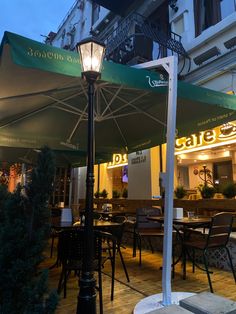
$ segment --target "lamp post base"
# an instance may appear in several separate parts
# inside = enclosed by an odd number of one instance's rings
[[[97,313],[96,308],[96,281],[94,277],[92,272],[84,272],[86,273],[82,273],[82,275],[79,281],[80,291],[79,291],[77,307],[77,314],[89,313],[90,314],[95,314]]]

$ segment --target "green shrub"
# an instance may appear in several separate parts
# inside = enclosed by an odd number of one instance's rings
[[[128,189],[124,188],[122,193],[122,197],[125,198],[129,197],[128,196]]]
[[[222,194],[227,198],[232,198],[236,196],[236,185],[233,183],[228,183],[223,189]]]
[[[214,187],[213,186],[203,185],[199,185],[198,188],[199,192],[200,191],[202,198],[206,199],[207,198],[213,198],[216,191]]]
[[[94,194],[94,195],[95,198],[99,198],[100,196],[100,192],[98,191],[97,190]]]
[[[187,192],[185,188],[182,186],[177,186],[174,192],[177,199],[182,199],[185,195],[186,197]]]
[[[105,190],[107,189],[103,189],[101,193],[100,194],[101,197],[106,198],[107,198],[108,194],[109,193]]]
[[[120,192],[116,191],[118,190],[113,190],[112,193],[112,197],[115,198],[119,198],[120,196]]]

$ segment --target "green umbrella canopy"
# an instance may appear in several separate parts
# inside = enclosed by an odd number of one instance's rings
[[[5,147],[30,148],[37,149],[46,144],[56,151],[61,151],[74,154],[78,160],[84,160],[87,148],[87,84],[81,77],[81,70],[79,56],[76,52],[71,52],[37,42],[9,32],[5,32],[0,49],[0,143],[1,149]],[[104,61],[101,80],[96,82],[95,107],[95,149],[97,156],[97,160],[109,160],[112,153],[124,152],[128,153],[152,147],[166,141],[167,91],[165,84],[165,78],[157,72],[134,68],[110,62]],[[182,82],[178,82],[177,126],[178,136],[185,136],[198,131],[207,129],[235,119],[236,97],[196,86]]]

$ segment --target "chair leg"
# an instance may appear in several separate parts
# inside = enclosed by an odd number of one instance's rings
[[[175,275],[175,246],[173,246],[172,253],[172,279],[174,279]]]
[[[210,277],[210,275],[208,267],[207,252],[208,251],[204,250],[203,255],[203,257],[205,269],[207,273],[208,281],[210,288],[211,293],[214,293]]]
[[[130,282],[129,277],[126,266],[124,261],[123,256],[120,249],[120,246],[118,246],[118,251],[121,261],[124,271],[126,276],[127,282]]]
[[[112,275],[111,286],[111,301],[113,301],[114,297],[114,292],[115,276],[115,262],[116,250],[116,246],[117,245],[113,244],[112,254],[113,256],[111,258]]]
[[[228,247],[225,247],[225,248],[227,252],[228,258],[230,263],[231,271],[232,271],[235,282],[236,282],[236,276],[233,265],[232,260]]]
[[[54,235],[52,235],[51,247],[50,254],[50,258],[52,258],[53,254],[54,243],[54,239],[55,239]]]
[[[62,286],[64,274],[64,268],[62,268],[62,269],[59,280],[57,291],[58,294],[60,294]]]
[[[187,251],[186,247],[183,246],[182,252],[183,256],[183,278],[185,281],[186,277],[186,249]]]
[[[193,249],[192,252],[192,271],[194,274],[195,270],[195,249]]]
[[[139,265],[140,267],[142,262],[141,259],[141,253],[142,249],[141,244],[142,240],[141,242],[141,238],[139,235],[137,239],[138,241],[139,255]]]
[[[64,298],[66,298],[66,291],[67,277],[67,272],[65,269],[64,274],[64,285],[63,283],[64,291]]]
[[[153,255],[154,251],[151,241],[151,240],[148,236],[148,242],[152,252]]]
[[[136,247],[137,237],[134,231],[133,234],[133,257],[136,257]]]
[[[100,310],[100,314],[103,314],[103,303],[102,288],[102,277],[101,266],[99,266],[98,276],[99,286],[99,302]]]

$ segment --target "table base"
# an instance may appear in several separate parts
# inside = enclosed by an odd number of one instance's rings
[[[133,314],[143,314],[148,313],[151,311],[159,309],[164,307],[164,305],[162,305],[162,301],[163,297],[161,292],[160,294],[158,294],[152,295],[143,299],[138,303],[136,305],[134,309]],[[183,299],[187,298],[196,294],[197,293],[179,292],[172,292],[171,294],[172,304],[176,304],[179,305],[179,301]]]

